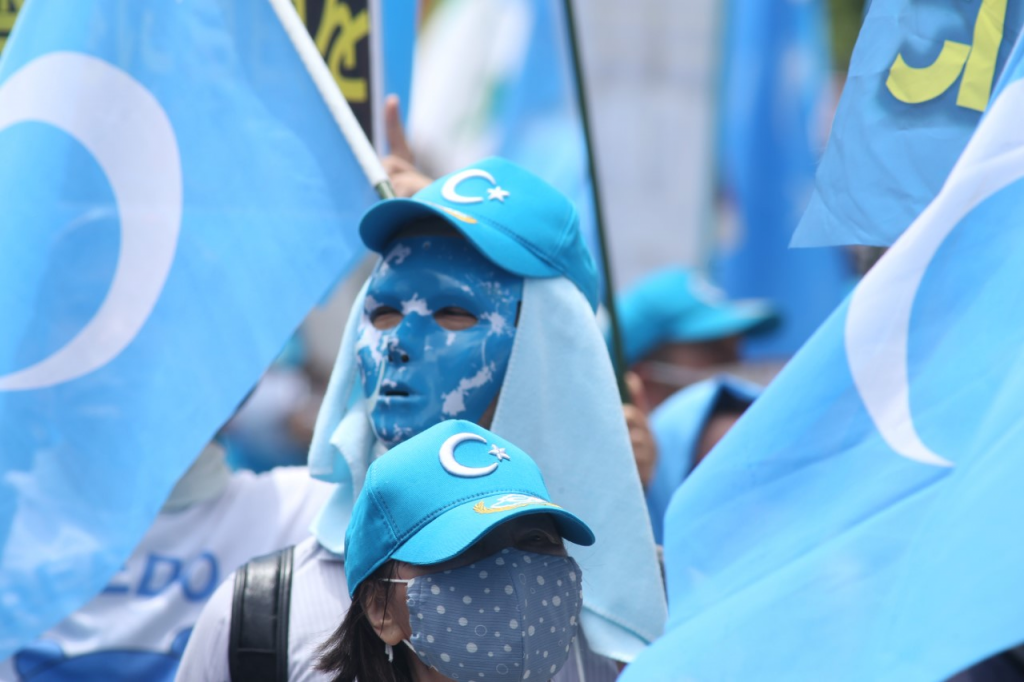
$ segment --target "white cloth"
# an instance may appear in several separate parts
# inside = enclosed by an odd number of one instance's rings
[[[173,679],[184,644],[206,601],[233,570],[251,558],[277,550],[309,537],[309,524],[333,487],[310,478],[305,467],[280,468],[261,475],[241,471],[229,476],[218,495],[174,512],[161,512],[126,563],[102,593],[30,645],[0,665],[0,680],[6,682],[35,679],[101,681],[134,680],[160,682]]]
[[[595,317],[584,296],[567,278],[526,279],[514,345],[491,429],[532,456],[541,469],[553,501],[580,516],[594,531],[598,541],[590,549],[569,545],[569,551],[582,566],[584,578],[583,629],[592,649],[605,656],[628,662],[661,633],[666,616],[665,600],[652,531],[608,354]],[[361,394],[355,356],[358,323],[363,306],[364,288],[354,305],[316,427],[310,454],[310,474],[340,485],[314,525],[314,533],[325,547],[340,555],[353,503],[360,490],[370,461],[383,450],[372,433]]]
[[[332,678],[313,669],[317,659],[316,651],[339,626],[350,604],[342,559],[323,548],[313,537],[296,546],[293,561],[293,584],[289,617],[289,682],[327,682]],[[228,649],[233,592],[232,579],[225,581],[210,600],[200,617],[181,663],[176,680],[180,682],[229,682]],[[588,652],[584,645],[578,659],[573,655],[555,678],[554,682],[610,682],[617,677],[617,669],[611,662]],[[586,673],[582,676],[578,673],[581,666]]]
[[[293,557],[293,576],[289,620],[289,681],[294,682],[320,682],[332,679],[312,669],[317,659],[316,650],[340,624],[350,604],[342,560],[326,551],[313,537],[296,545]],[[201,614],[182,660],[176,679],[185,682],[229,682],[228,649],[233,593],[233,576],[220,586]]]

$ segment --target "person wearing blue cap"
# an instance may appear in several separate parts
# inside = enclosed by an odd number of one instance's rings
[[[555,679],[613,679],[618,671],[611,661],[628,662],[663,630],[665,606],[655,547],[611,365],[595,316],[598,299],[597,270],[584,244],[575,208],[565,197],[531,173],[503,159],[489,158],[437,180],[408,199],[387,200],[370,209],[360,222],[361,239],[382,257],[353,307],[317,423],[309,460],[311,475],[338,485],[313,527],[314,538],[295,547],[292,565],[286,651],[288,680],[327,679],[314,671],[318,646],[351,605],[345,574],[352,552],[345,535],[372,462],[391,449],[447,419],[461,419],[482,425],[531,453],[558,500],[576,510],[601,539],[591,547],[572,547],[569,552],[589,576],[575,655]],[[212,597],[192,635],[178,679],[225,681],[236,657],[228,642],[236,621],[232,615],[234,589],[229,579]],[[245,589],[244,572],[239,572],[233,583]]]
[[[768,300],[729,300],[724,293],[692,269],[676,267],[659,271],[648,276],[617,297],[617,309],[622,336],[625,364],[641,379],[645,401],[652,410],[679,389],[708,377],[740,360],[740,342],[742,337],[769,331],[778,321],[778,315]]]
[[[318,668],[340,682],[359,680],[547,680],[557,673],[569,657],[582,605],[582,570],[566,552],[562,539],[584,546],[594,544],[594,534],[580,518],[552,502],[537,464],[517,446],[473,423],[455,419],[434,426],[392,449],[370,466],[347,529],[345,572],[353,603],[341,624],[323,645]]]
[[[646,499],[656,543],[664,544],[664,517],[672,497],[682,483],[734,424],[762,391],[759,386],[728,375],[722,374],[692,385],[677,392],[653,411],[649,420],[658,452],[650,481],[646,487]]]

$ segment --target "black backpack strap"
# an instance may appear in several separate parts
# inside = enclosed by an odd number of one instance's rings
[[[231,678],[234,682],[288,682],[288,628],[293,556],[293,548],[289,548],[251,561],[236,571],[233,597],[228,659]]]

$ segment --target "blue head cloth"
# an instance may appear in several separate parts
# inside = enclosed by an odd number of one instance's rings
[[[515,445],[476,424],[462,420],[449,420],[434,426],[395,447],[370,465],[362,491],[355,503],[346,535],[345,569],[350,595],[367,576],[390,559],[421,565],[436,564],[458,556],[495,527],[521,515],[543,513],[551,515],[563,538],[580,545],[593,545],[595,535],[581,519],[552,502],[540,471],[532,459]]]
[[[581,622],[589,645],[597,653],[628,662],[662,632],[666,614],[664,594],[648,517],[611,365],[593,310],[594,304],[578,281],[580,273],[595,271],[588,252],[583,247],[558,249],[561,266],[545,275],[526,275],[523,285],[521,310],[507,367],[490,430],[532,454],[554,499],[583,518],[598,538],[592,547],[573,546],[568,549],[587,577]],[[315,477],[340,484],[312,530],[324,548],[343,556],[345,533],[370,463],[387,450],[372,432],[356,359],[356,351],[366,289],[353,305],[334,370],[319,414],[310,453],[310,471]],[[574,218],[569,228],[530,213],[529,204],[501,229],[506,244],[518,244],[516,254],[545,252],[553,241],[552,231],[564,245],[583,244]],[[497,188],[485,182],[479,194],[487,197],[486,188],[510,192],[508,196],[545,196],[552,190],[529,173],[503,173],[511,164],[488,160]],[[506,263],[502,250],[488,251],[479,245],[468,228],[460,231],[500,268],[522,275]],[[454,183],[460,195],[469,197],[472,193],[471,178]],[[458,173],[436,182],[432,193],[438,194]],[[380,220],[379,206],[368,213],[365,219]],[[377,224],[393,236],[402,228]],[[407,220],[420,221],[424,215],[415,210]],[[544,211],[547,199],[537,204]]]
[[[493,401],[503,381],[514,338],[516,318],[522,295],[523,279],[498,268],[458,235],[397,237],[377,265],[368,285],[356,350],[371,421],[376,438],[390,447],[445,419],[460,418],[478,421]],[[476,322],[467,328],[460,328],[474,317]]]
[[[405,226],[420,220],[439,217],[465,236],[481,253],[507,271],[521,276],[537,278],[566,277],[578,287],[595,311],[599,301],[599,284],[595,264],[590,256],[579,228],[579,217],[573,204],[563,195],[538,177],[519,166],[502,158],[492,157],[437,180],[408,199],[396,199],[378,203],[365,214],[360,225],[360,234],[367,247],[379,253],[383,252],[397,232]]]
[[[778,321],[778,316],[769,302],[757,299],[729,301],[723,292],[709,283],[695,271],[682,268],[670,268],[650,275],[617,297],[617,310],[622,333],[626,366],[631,366],[663,343],[708,341],[740,334],[748,334],[766,330]]]
[[[694,467],[695,448],[715,407],[726,393],[738,402],[750,405],[763,389],[755,384],[727,375],[719,375],[680,390],[660,405],[651,414],[650,425],[658,450],[658,456],[653,475],[646,492],[647,505],[656,542],[663,545],[664,516],[673,495]]]

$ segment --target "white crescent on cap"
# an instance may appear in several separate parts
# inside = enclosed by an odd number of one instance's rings
[[[470,204],[484,202],[484,197],[469,197],[459,194],[457,190],[459,184],[464,180],[476,177],[482,178],[488,180],[492,186],[496,185],[496,181],[490,173],[484,170],[471,168],[457,173],[451,176],[443,185],[441,191],[442,197],[449,202],[461,204]]]
[[[455,476],[469,478],[485,476],[495,471],[498,466],[498,461],[485,467],[468,467],[457,462],[454,455],[455,450],[459,444],[469,441],[487,442],[485,438],[473,433],[463,432],[447,438],[442,445],[439,452],[440,463],[447,472]]]
[[[934,452],[922,441],[915,427],[911,410],[907,352],[913,304],[928,267],[947,236],[973,209],[1002,189],[1024,177],[1024,126],[1020,126],[1020,112],[1024,110],[1024,80],[1017,80],[1008,85],[993,103],[939,193],[883,258],[864,278],[851,297],[845,324],[845,346],[852,378],[867,411],[883,439],[900,456],[931,466],[948,467],[953,463]]]
[[[37,363],[0,377],[0,391],[30,390],[49,387],[76,379],[100,368],[113,360],[133,341],[146,322],[162,292],[174,258],[181,222],[183,195],[181,161],[176,137],[168,116],[152,93],[126,72],[101,59],[77,52],[53,52],[30,61],[0,86],[0,131],[23,122],[40,122],[55,127],[78,141],[94,158],[110,184],[117,207],[121,228],[118,260],[109,291],[92,319],[64,346]]]

